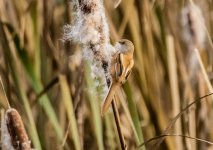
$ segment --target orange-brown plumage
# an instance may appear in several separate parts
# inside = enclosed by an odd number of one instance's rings
[[[116,48],[118,52],[114,55],[112,60],[111,63],[111,69],[112,83],[106,96],[103,103],[101,110],[101,113],[103,116],[108,109],[113,99],[116,92],[121,85],[125,83],[127,79],[131,72],[132,68],[134,64],[133,55],[134,50],[134,46],[131,41],[124,39],[122,39],[116,43],[115,48]]]

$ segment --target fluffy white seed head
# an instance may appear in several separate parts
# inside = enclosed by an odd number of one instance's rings
[[[79,6],[76,10],[74,23],[71,25],[66,25],[64,28],[64,39],[67,40],[72,40],[79,43],[84,44],[104,44],[109,42],[109,32],[108,25],[106,19],[103,4],[104,3],[100,0],[79,0],[79,4],[75,6]]]
[[[205,31],[205,24],[203,16],[201,11],[199,7],[194,4],[193,2],[189,2],[182,10],[181,15],[181,23],[183,31],[182,32],[183,41],[186,43],[187,49],[188,50],[186,54],[187,56],[187,63],[189,70],[190,68],[190,73],[189,75],[192,82],[197,75],[198,70],[200,69],[200,65],[199,64],[198,59],[194,50],[196,49],[201,50],[203,49],[206,36]]]
[[[109,35],[109,30],[105,14],[105,12],[103,4],[103,0],[75,0],[74,4],[76,8],[75,17],[73,24],[64,26],[64,40],[71,40],[82,45],[83,51],[83,58],[87,60],[90,64],[91,67],[92,77],[101,81],[102,82],[98,85],[105,85],[107,88],[107,82],[109,82],[110,78],[109,68],[112,55],[114,54],[116,49],[110,44]]]
[[[190,51],[187,56],[187,63],[189,70],[190,68],[189,74],[189,78],[193,84],[194,81],[197,81],[195,79],[198,72],[199,72],[198,70],[200,69],[200,65],[198,61],[196,53],[194,51]]]
[[[192,3],[188,3],[182,10],[181,15],[181,23],[183,31],[182,32],[182,36],[184,41],[189,47],[189,49],[192,49],[194,47],[203,48],[204,43],[205,39],[205,38],[204,19],[202,15],[202,13],[198,6]]]

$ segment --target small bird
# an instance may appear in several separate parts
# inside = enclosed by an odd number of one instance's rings
[[[128,78],[130,74],[134,64],[133,55],[134,50],[134,46],[132,42],[126,39],[121,39],[116,43],[115,47],[117,51],[113,57],[111,64],[111,70],[112,82],[109,88],[109,90],[104,100],[101,110],[101,115],[103,116],[108,109],[112,101],[115,94],[115,93],[120,86],[125,83]]]

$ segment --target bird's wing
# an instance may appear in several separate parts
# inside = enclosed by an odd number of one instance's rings
[[[101,115],[103,116],[107,111],[112,101],[115,94],[115,93],[119,87],[119,84],[117,83],[113,83],[109,89],[109,90],[103,102],[101,109]]]

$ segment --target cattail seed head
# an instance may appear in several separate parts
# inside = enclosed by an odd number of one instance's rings
[[[10,150],[14,149],[19,150],[31,150],[31,143],[26,132],[21,118],[19,114],[16,109],[12,108],[9,108],[6,112],[6,113],[2,120],[2,144],[3,150],[5,147],[5,150],[10,149]]]
[[[3,150],[14,150],[14,146],[13,148],[11,137],[8,130],[6,120],[6,116],[5,118],[4,113],[2,109],[1,116],[1,146]]]

